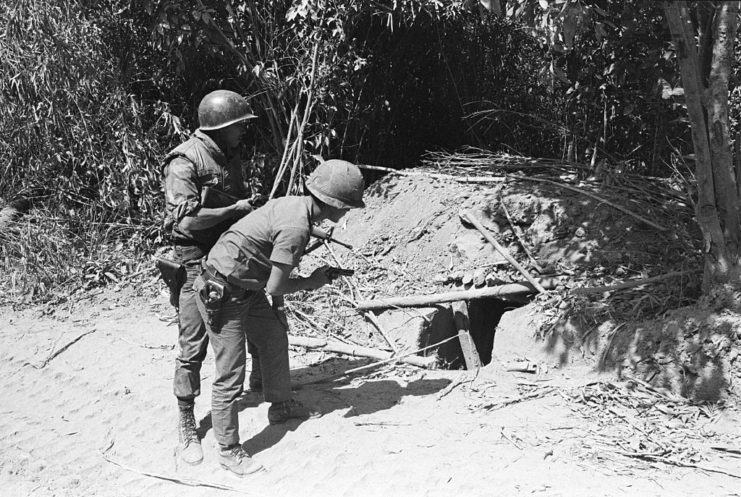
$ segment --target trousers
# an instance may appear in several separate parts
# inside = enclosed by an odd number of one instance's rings
[[[239,444],[238,400],[242,393],[245,376],[245,342],[248,341],[257,352],[262,380],[264,400],[271,403],[286,401],[292,398],[289,363],[287,330],[271,307],[264,292],[256,291],[229,298],[222,306],[212,325],[208,324],[206,309],[202,299],[198,296],[197,304],[206,328],[215,359],[215,375],[212,392],[212,423],[216,440],[222,448]]]
[[[187,261],[178,260],[185,266],[187,277],[179,295],[178,329],[178,354],[175,361],[175,369],[173,383],[173,392],[179,401],[191,405],[196,397],[200,395],[200,371],[208,350],[209,338],[205,324],[197,305],[197,294],[193,287],[194,280],[202,273],[201,258]],[[253,344],[248,343],[248,350],[252,357],[252,368],[249,381],[251,385],[258,385],[262,383],[261,369],[259,363],[259,354]],[[176,248],[176,258],[180,255]]]

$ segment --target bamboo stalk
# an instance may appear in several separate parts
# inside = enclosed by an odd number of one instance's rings
[[[382,360],[397,360],[401,362],[425,368],[434,367],[437,361],[437,357],[423,357],[414,355],[402,356],[395,356],[389,352],[377,349],[367,347],[344,344],[344,343],[322,339],[289,335],[289,345],[313,349],[319,348],[329,352],[333,352],[356,357],[364,357]]]
[[[546,291],[535,278],[534,278],[514,259],[504,247],[499,244],[496,240],[481,223],[471,211],[464,211],[460,216],[465,220],[467,220],[479,230],[489,243],[493,245],[496,250],[525,277],[526,280],[530,283],[541,293],[545,293]]]
[[[513,233],[518,240],[521,246],[537,271],[542,274],[543,268],[539,264],[530,251],[526,245],[523,237],[519,234],[509,213],[504,203],[500,203],[500,206],[504,213],[509,223]]]
[[[426,307],[438,304],[466,300],[472,300],[484,298],[495,298],[536,292],[535,287],[528,282],[520,282],[478,289],[422,295],[398,297],[359,301],[357,303],[357,310],[367,310],[382,309],[400,307]],[[539,279],[539,283],[543,288],[554,289],[558,281],[554,279]]]
[[[287,194],[290,194],[293,188],[298,168],[302,161],[303,145],[303,140],[304,130],[307,124],[314,105],[314,93],[319,45],[318,40],[314,46],[312,57],[312,68],[307,96],[307,101],[304,109],[304,113],[302,121],[297,133],[294,162],[292,167],[288,185],[287,186]]]

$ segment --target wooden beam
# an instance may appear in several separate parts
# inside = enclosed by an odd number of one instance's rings
[[[468,370],[478,370],[482,365],[479,355],[474,342],[470,334],[470,324],[466,302],[459,301],[452,304],[452,309],[455,323],[467,371]]]
[[[443,303],[486,298],[506,297],[512,295],[519,295],[538,292],[530,282],[519,282],[485,288],[425,295],[410,296],[358,301],[357,310],[377,310],[398,307],[425,307]],[[554,278],[545,278],[538,281],[543,288],[554,289],[559,282]]]

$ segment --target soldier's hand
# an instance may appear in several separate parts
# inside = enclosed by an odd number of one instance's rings
[[[243,199],[238,201],[234,205],[234,207],[237,212],[241,214],[245,214],[251,212],[254,208],[249,199]]]
[[[254,194],[249,200],[253,208],[257,208],[263,205],[268,201],[268,197],[262,194]]]

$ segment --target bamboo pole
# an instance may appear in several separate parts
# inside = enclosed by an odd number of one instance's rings
[[[375,310],[399,307],[425,307],[443,303],[484,298],[493,298],[532,293],[536,292],[535,287],[528,282],[520,282],[478,289],[423,295],[399,297],[359,301],[357,303],[357,309],[362,311],[367,310]],[[552,289],[557,285],[557,279],[540,279],[539,283],[543,288]]]
[[[435,366],[437,362],[437,358],[433,356],[429,357],[423,357],[414,355],[394,357],[392,353],[383,350],[346,344],[339,342],[330,341],[323,339],[289,335],[289,345],[298,346],[312,349],[319,348],[329,352],[334,352],[355,357],[365,357],[384,361],[398,359],[399,362],[406,363],[425,368],[430,368]]]
[[[541,286],[539,282],[528,273],[509,253],[504,247],[499,244],[496,240],[486,229],[471,211],[464,211],[461,215],[462,219],[466,220],[479,230],[489,243],[493,245],[496,250],[525,277],[525,279],[537,289],[541,293],[545,293],[546,289]]]

